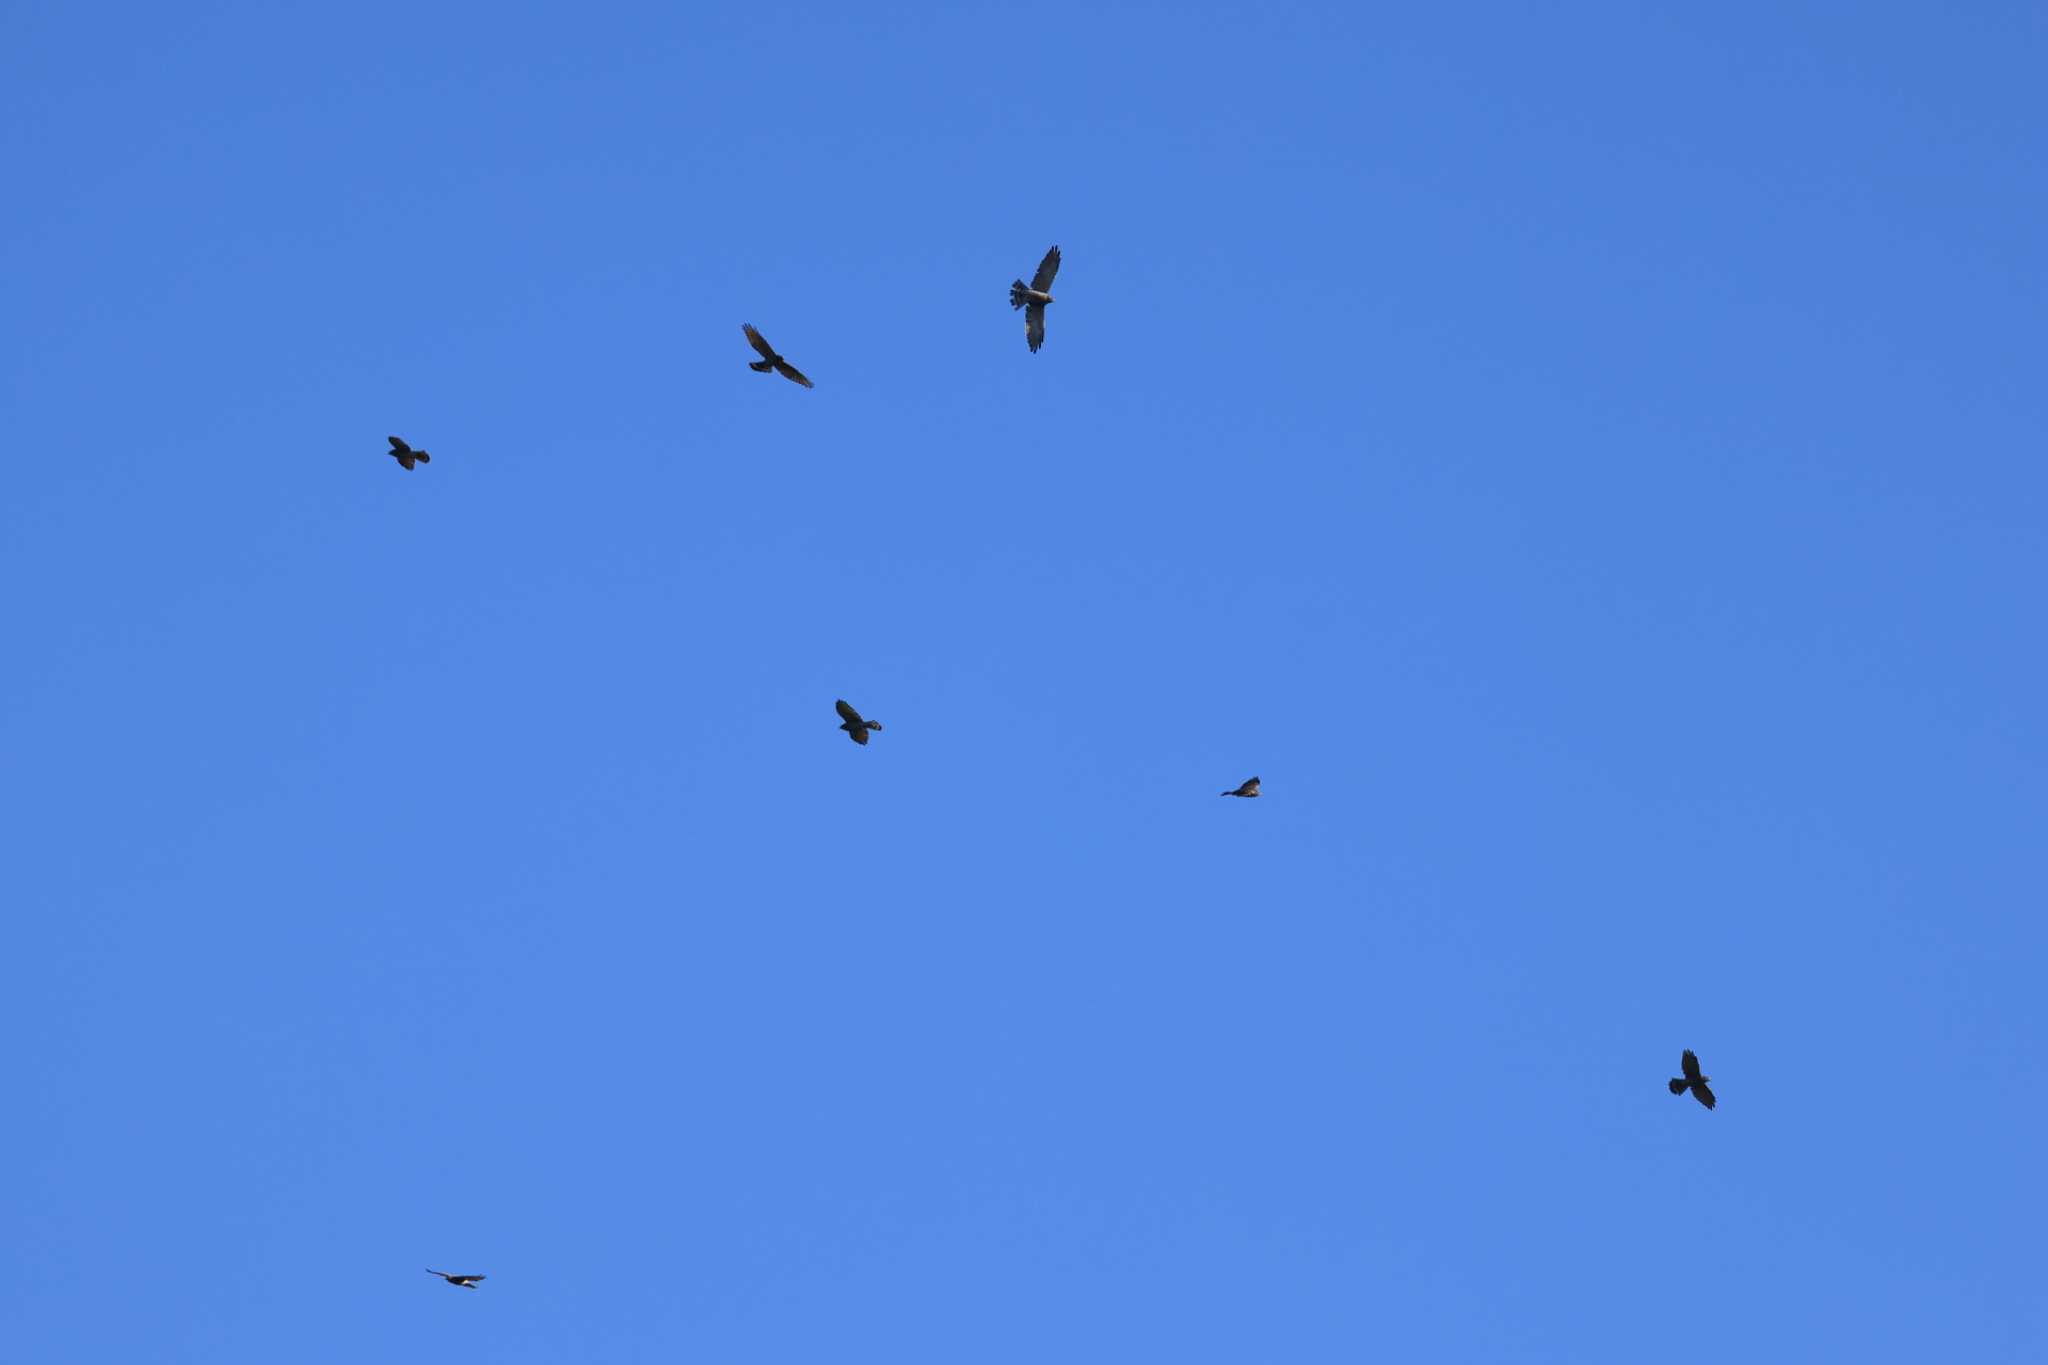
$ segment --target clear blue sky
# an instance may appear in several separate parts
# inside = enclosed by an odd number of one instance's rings
[[[829,6],[9,5],[5,23],[5,706],[0,708],[8,1100],[0,1134],[0,1356],[13,1363],[702,1362],[715,1365],[1360,1362],[2039,1361],[2048,1350],[2042,1137],[2048,797],[2043,11],[2021,3],[1965,6]],[[1005,288],[1056,241],[1067,253],[1044,351],[1030,356]],[[746,320],[815,377],[815,392],[747,372]],[[1717,1113],[1665,1093],[1684,1046],[1717,1077]],[[888,726],[864,752],[834,729],[841,695]],[[435,456],[408,476],[383,453],[395,431]],[[474,1295],[428,1280],[425,1266],[490,1276]],[[1216,796],[1256,772],[1261,801]]]

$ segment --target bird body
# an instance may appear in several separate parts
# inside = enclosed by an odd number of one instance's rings
[[[439,1276],[452,1285],[472,1290],[476,1289],[479,1282],[487,1277],[483,1275],[452,1274],[435,1270],[429,1268],[426,1273]]]
[[[1682,1055],[1683,1076],[1672,1078],[1668,1084],[1670,1092],[1675,1096],[1691,1091],[1695,1099],[1706,1108],[1713,1110],[1717,1100],[1708,1084],[1711,1078],[1702,1074],[1699,1062],[1694,1052],[1688,1048]]]
[[[758,373],[776,372],[807,389],[815,387],[810,380],[774,350],[762,335],[750,324],[743,324],[743,330],[749,342],[763,358],[755,362],[748,362],[749,368]]]
[[[1260,777],[1254,776],[1235,789],[1221,792],[1220,795],[1228,797],[1255,798],[1260,795]]]
[[[884,729],[880,722],[863,719],[856,710],[843,700],[836,700],[835,707],[843,722],[839,728],[847,732],[855,743],[866,746],[870,731],[878,732]]]
[[[425,449],[413,449],[402,439],[394,435],[386,437],[391,447],[389,452],[406,471],[414,470],[416,463],[430,463],[430,455]]]
[[[1043,343],[1045,335],[1045,307],[1055,300],[1049,291],[1061,262],[1060,248],[1055,244],[1043,258],[1029,286],[1021,279],[1012,282],[1010,297],[1013,309],[1025,309],[1028,349],[1035,353]]]

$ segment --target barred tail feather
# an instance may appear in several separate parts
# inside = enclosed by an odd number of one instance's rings
[[[1020,279],[1013,282],[1011,289],[1010,298],[1013,309],[1024,307],[1028,301],[1026,297],[1027,285]]]
[[[1684,1093],[1688,1087],[1688,1082],[1683,1078],[1672,1078],[1669,1083],[1670,1094],[1679,1095]]]

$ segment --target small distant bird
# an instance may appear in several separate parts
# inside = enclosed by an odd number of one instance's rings
[[[775,351],[761,334],[750,324],[743,324],[743,330],[752,346],[760,353],[763,359],[757,362],[749,362],[749,368],[760,373],[776,372],[788,379],[807,388],[815,387],[811,381]]]
[[[1695,1099],[1710,1111],[1715,1108],[1716,1099],[1708,1084],[1711,1078],[1701,1074],[1700,1064],[1695,1054],[1689,1048],[1682,1053],[1683,1076],[1673,1078],[1668,1082],[1670,1093],[1677,1096],[1690,1089]]]
[[[425,450],[412,448],[402,439],[394,435],[387,438],[391,447],[390,453],[406,471],[415,469],[415,463],[430,463],[430,454]]]
[[[454,1274],[428,1269],[426,1273],[437,1275],[452,1285],[473,1290],[477,1288],[478,1283],[488,1277],[481,1275],[474,1275]]]
[[[1220,795],[1230,797],[1257,798],[1260,794],[1260,778],[1255,776],[1245,782],[1238,788],[1220,793]]]
[[[841,729],[847,731],[854,742],[864,746],[868,743],[869,731],[880,731],[884,728],[878,721],[864,720],[856,710],[843,700],[836,700],[835,707],[842,720]]]
[[[1024,308],[1028,347],[1034,354],[1045,340],[1045,306],[1055,300],[1048,291],[1061,264],[1061,249],[1055,244],[1043,258],[1029,286],[1020,279],[1013,282],[1010,293],[1013,309]]]

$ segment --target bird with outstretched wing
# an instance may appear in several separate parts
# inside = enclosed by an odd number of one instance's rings
[[[1221,796],[1248,798],[1257,798],[1260,794],[1260,778],[1254,776],[1235,789],[1222,792]]]
[[[453,1274],[442,1272],[428,1268],[427,1273],[441,1277],[450,1284],[455,1286],[473,1290],[477,1288],[478,1283],[488,1277],[481,1275]]]
[[[749,368],[757,372],[766,373],[773,371],[806,388],[815,387],[810,380],[774,350],[758,330],[750,324],[743,324],[743,330],[750,343],[764,359],[757,362],[749,362]]]
[[[1013,308],[1022,308],[1025,312],[1028,348],[1035,354],[1045,340],[1045,307],[1055,300],[1049,290],[1061,264],[1061,249],[1055,244],[1041,261],[1029,286],[1021,280],[1013,281],[1010,296]]]
[[[851,706],[843,700],[835,700],[835,707],[842,720],[841,729],[846,731],[855,743],[864,746],[869,742],[869,732],[880,732],[884,728],[879,722],[865,719]]]
[[[386,437],[391,447],[389,452],[405,470],[412,471],[417,463],[431,463],[431,458],[427,451],[410,447],[408,443],[394,435]]]
[[[1708,1084],[1711,1078],[1702,1074],[1698,1058],[1692,1050],[1685,1049],[1681,1061],[1683,1076],[1670,1079],[1668,1084],[1671,1095],[1680,1095],[1690,1090],[1697,1101],[1711,1111],[1715,1107],[1716,1099]]]

